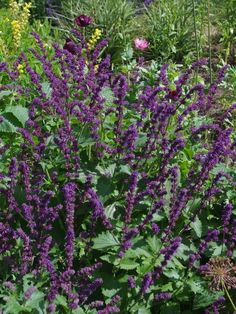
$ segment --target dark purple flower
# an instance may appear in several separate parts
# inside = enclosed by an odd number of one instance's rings
[[[75,22],[78,26],[83,27],[85,27],[91,24],[93,21],[92,17],[85,15],[81,15],[75,18]]]
[[[143,279],[142,282],[140,292],[142,295],[145,294],[150,287],[153,282],[152,278],[152,274],[153,273],[149,272],[145,274]]]
[[[152,228],[152,232],[155,234],[158,234],[160,232],[160,228],[156,223],[152,223],[151,228]]]
[[[224,206],[224,210],[222,215],[223,225],[225,227],[227,227],[230,221],[232,213],[233,207],[233,205],[229,203]]]
[[[66,38],[66,41],[63,47],[63,49],[67,50],[68,51],[72,54],[75,55],[77,53],[78,49],[76,43],[70,38]]]
[[[73,267],[73,263],[74,245],[75,232],[74,231],[74,216],[75,208],[76,190],[77,186],[73,183],[69,183],[65,185],[64,190],[64,195],[66,210],[66,224],[67,230],[65,248],[66,253],[67,257],[67,264],[69,269]]]

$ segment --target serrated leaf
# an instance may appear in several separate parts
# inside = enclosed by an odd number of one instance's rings
[[[120,173],[124,173],[130,175],[131,174],[131,170],[129,166],[127,165],[121,165],[120,168]]]
[[[134,261],[130,259],[125,259],[125,258],[121,260],[119,266],[120,269],[129,270],[135,269],[140,265]]]
[[[223,291],[211,292],[207,290],[205,290],[201,292],[203,293],[201,294],[197,294],[194,299],[193,305],[193,309],[195,310],[207,307],[208,306],[214,302],[215,300],[219,298],[219,297],[224,295],[224,293]]]
[[[22,106],[18,105],[16,106],[10,106],[6,108],[5,113],[9,113],[13,114],[14,117],[20,122],[21,126],[23,126],[24,127],[26,122],[29,118],[28,113],[28,109]]]
[[[107,289],[103,288],[102,291],[103,295],[106,297],[111,298],[121,289],[117,288],[119,289]]]
[[[31,296],[30,299],[27,300],[25,304],[25,305],[28,309],[29,306],[31,309],[37,309],[39,308],[39,304],[44,298],[44,293],[39,291],[35,291]]]
[[[144,247],[142,248],[136,248],[135,251],[135,255],[138,257],[144,257],[144,256],[148,258],[153,256],[151,255],[153,254],[149,254],[151,253],[146,249],[148,248]]]
[[[148,238],[147,242],[149,246],[152,251],[152,252],[157,253],[160,249],[162,245],[162,243],[160,239],[155,235],[152,237]]]
[[[109,263],[114,265],[118,265],[119,264],[119,260],[121,259],[117,258],[117,256],[111,255],[104,255],[100,257],[100,259],[105,261]]]
[[[0,133],[16,133],[16,128],[13,124],[8,121],[9,120],[4,119],[1,123],[0,121]]]
[[[189,285],[191,290],[194,294],[199,293],[203,290],[203,288],[202,281],[200,281],[195,278],[188,280],[188,285]]]
[[[11,298],[8,298],[7,303],[4,310],[4,314],[18,314],[22,312],[23,311],[24,311],[28,312],[24,306],[20,305],[18,301],[13,297],[9,297]]]
[[[73,314],[86,314],[86,312],[80,307],[72,311]]]
[[[100,234],[97,238],[94,238],[93,241],[94,243],[93,247],[94,249],[101,250],[105,248],[109,248],[120,245],[118,239],[114,237],[111,233],[108,232]]]
[[[170,278],[179,279],[180,277],[179,273],[174,269],[166,268],[163,273],[166,277]]]
[[[196,220],[189,225],[193,228],[193,229],[195,233],[198,238],[201,238],[202,234],[202,223],[198,217],[198,216],[194,219]]]
[[[6,91],[8,90],[4,91],[5,90],[1,91],[0,92],[0,99],[1,99],[6,96],[10,96],[8,95],[12,94],[12,91]]]
[[[55,302],[55,304],[62,305],[63,307],[67,307],[67,302],[65,297],[61,295],[57,295]]]

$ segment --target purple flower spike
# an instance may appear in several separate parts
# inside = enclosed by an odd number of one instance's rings
[[[171,299],[172,295],[171,293],[166,292],[162,292],[157,294],[154,296],[154,299],[157,301],[163,301]]]

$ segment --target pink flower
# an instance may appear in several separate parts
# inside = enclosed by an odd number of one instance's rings
[[[136,48],[140,50],[144,50],[149,47],[149,42],[145,39],[140,38],[136,38],[134,41],[135,47]]]

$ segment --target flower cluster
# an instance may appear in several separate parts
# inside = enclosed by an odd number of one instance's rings
[[[14,0],[9,0],[9,6],[11,17],[11,24],[14,42],[15,47],[19,47],[22,35],[28,23],[30,15],[30,8],[32,7],[32,3],[30,2],[23,4],[25,5],[20,4]]]
[[[234,267],[229,260],[210,260],[208,264],[196,269],[213,243],[222,245],[229,255],[235,248],[236,222],[233,218],[233,200],[226,202],[222,177],[229,185],[233,184],[231,175],[217,170],[216,165],[235,165],[235,142],[233,129],[224,121],[215,120],[210,124],[195,122],[194,116],[206,114],[215,96],[220,77],[209,90],[198,84],[189,88],[191,76],[196,68],[206,66],[207,60],[198,60],[171,85],[168,78],[168,64],[162,67],[155,82],[142,84],[137,92],[124,75],[112,72],[109,55],[102,60],[98,57],[107,41],[103,40],[91,52],[82,36],[76,29],[72,33],[79,38],[78,43],[68,37],[63,48],[55,43],[53,56],[49,58],[39,35],[33,34],[39,48],[29,50],[41,65],[44,73],[38,73],[31,65],[26,55],[22,52],[11,71],[5,63],[0,63],[0,71],[9,76],[9,84],[1,86],[1,90],[13,90],[27,103],[28,119],[22,127],[16,129],[17,144],[11,146],[4,137],[1,143],[1,156],[2,160],[0,194],[2,199],[0,221],[0,253],[8,259],[8,266],[21,280],[26,273],[32,273],[38,278],[44,273],[48,304],[48,312],[56,311],[56,299],[59,294],[64,294],[71,310],[80,307],[97,310],[99,314],[118,313],[122,304],[128,305],[127,313],[137,305],[121,298],[122,294],[136,294],[136,299],[156,304],[175,298],[175,293],[169,291],[176,283],[172,281],[166,289],[161,290],[159,284],[173,276],[168,274],[169,269],[177,265],[179,269],[197,273],[201,269],[203,276],[215,278],[213,283],[219,288],[222,280],[230,287],[235,287]],[[213,212],[217,227],[196,231],[199,220],[216,200],[222,205],[220,214]],[[18,80],[21,69],[23,65],[30,83],[26,88],[21,87]],[[107,279],[116,282],[117,290],[104,288]],[[81,16],[77,24],[84,27],[92,22]],[[210,134],[207,144],[203,141],[202,131]],[[25,294],[25,300],[35,291],[33,285]],[[184,154],[189,156],[184,162],[179,162]],[[104,276],[105,268],[109,268],[109,276]],[[188,244],[188,254],[181,258]],[[5,122],[5,116],[0,117],[1,124]],[[8,277],[4,282],[12,282]]]
[[[101,37],[102,31],[99,29],[97,27],[88,42],[88,47],[90,50],[94,48],[96,45],[98,41]]]

